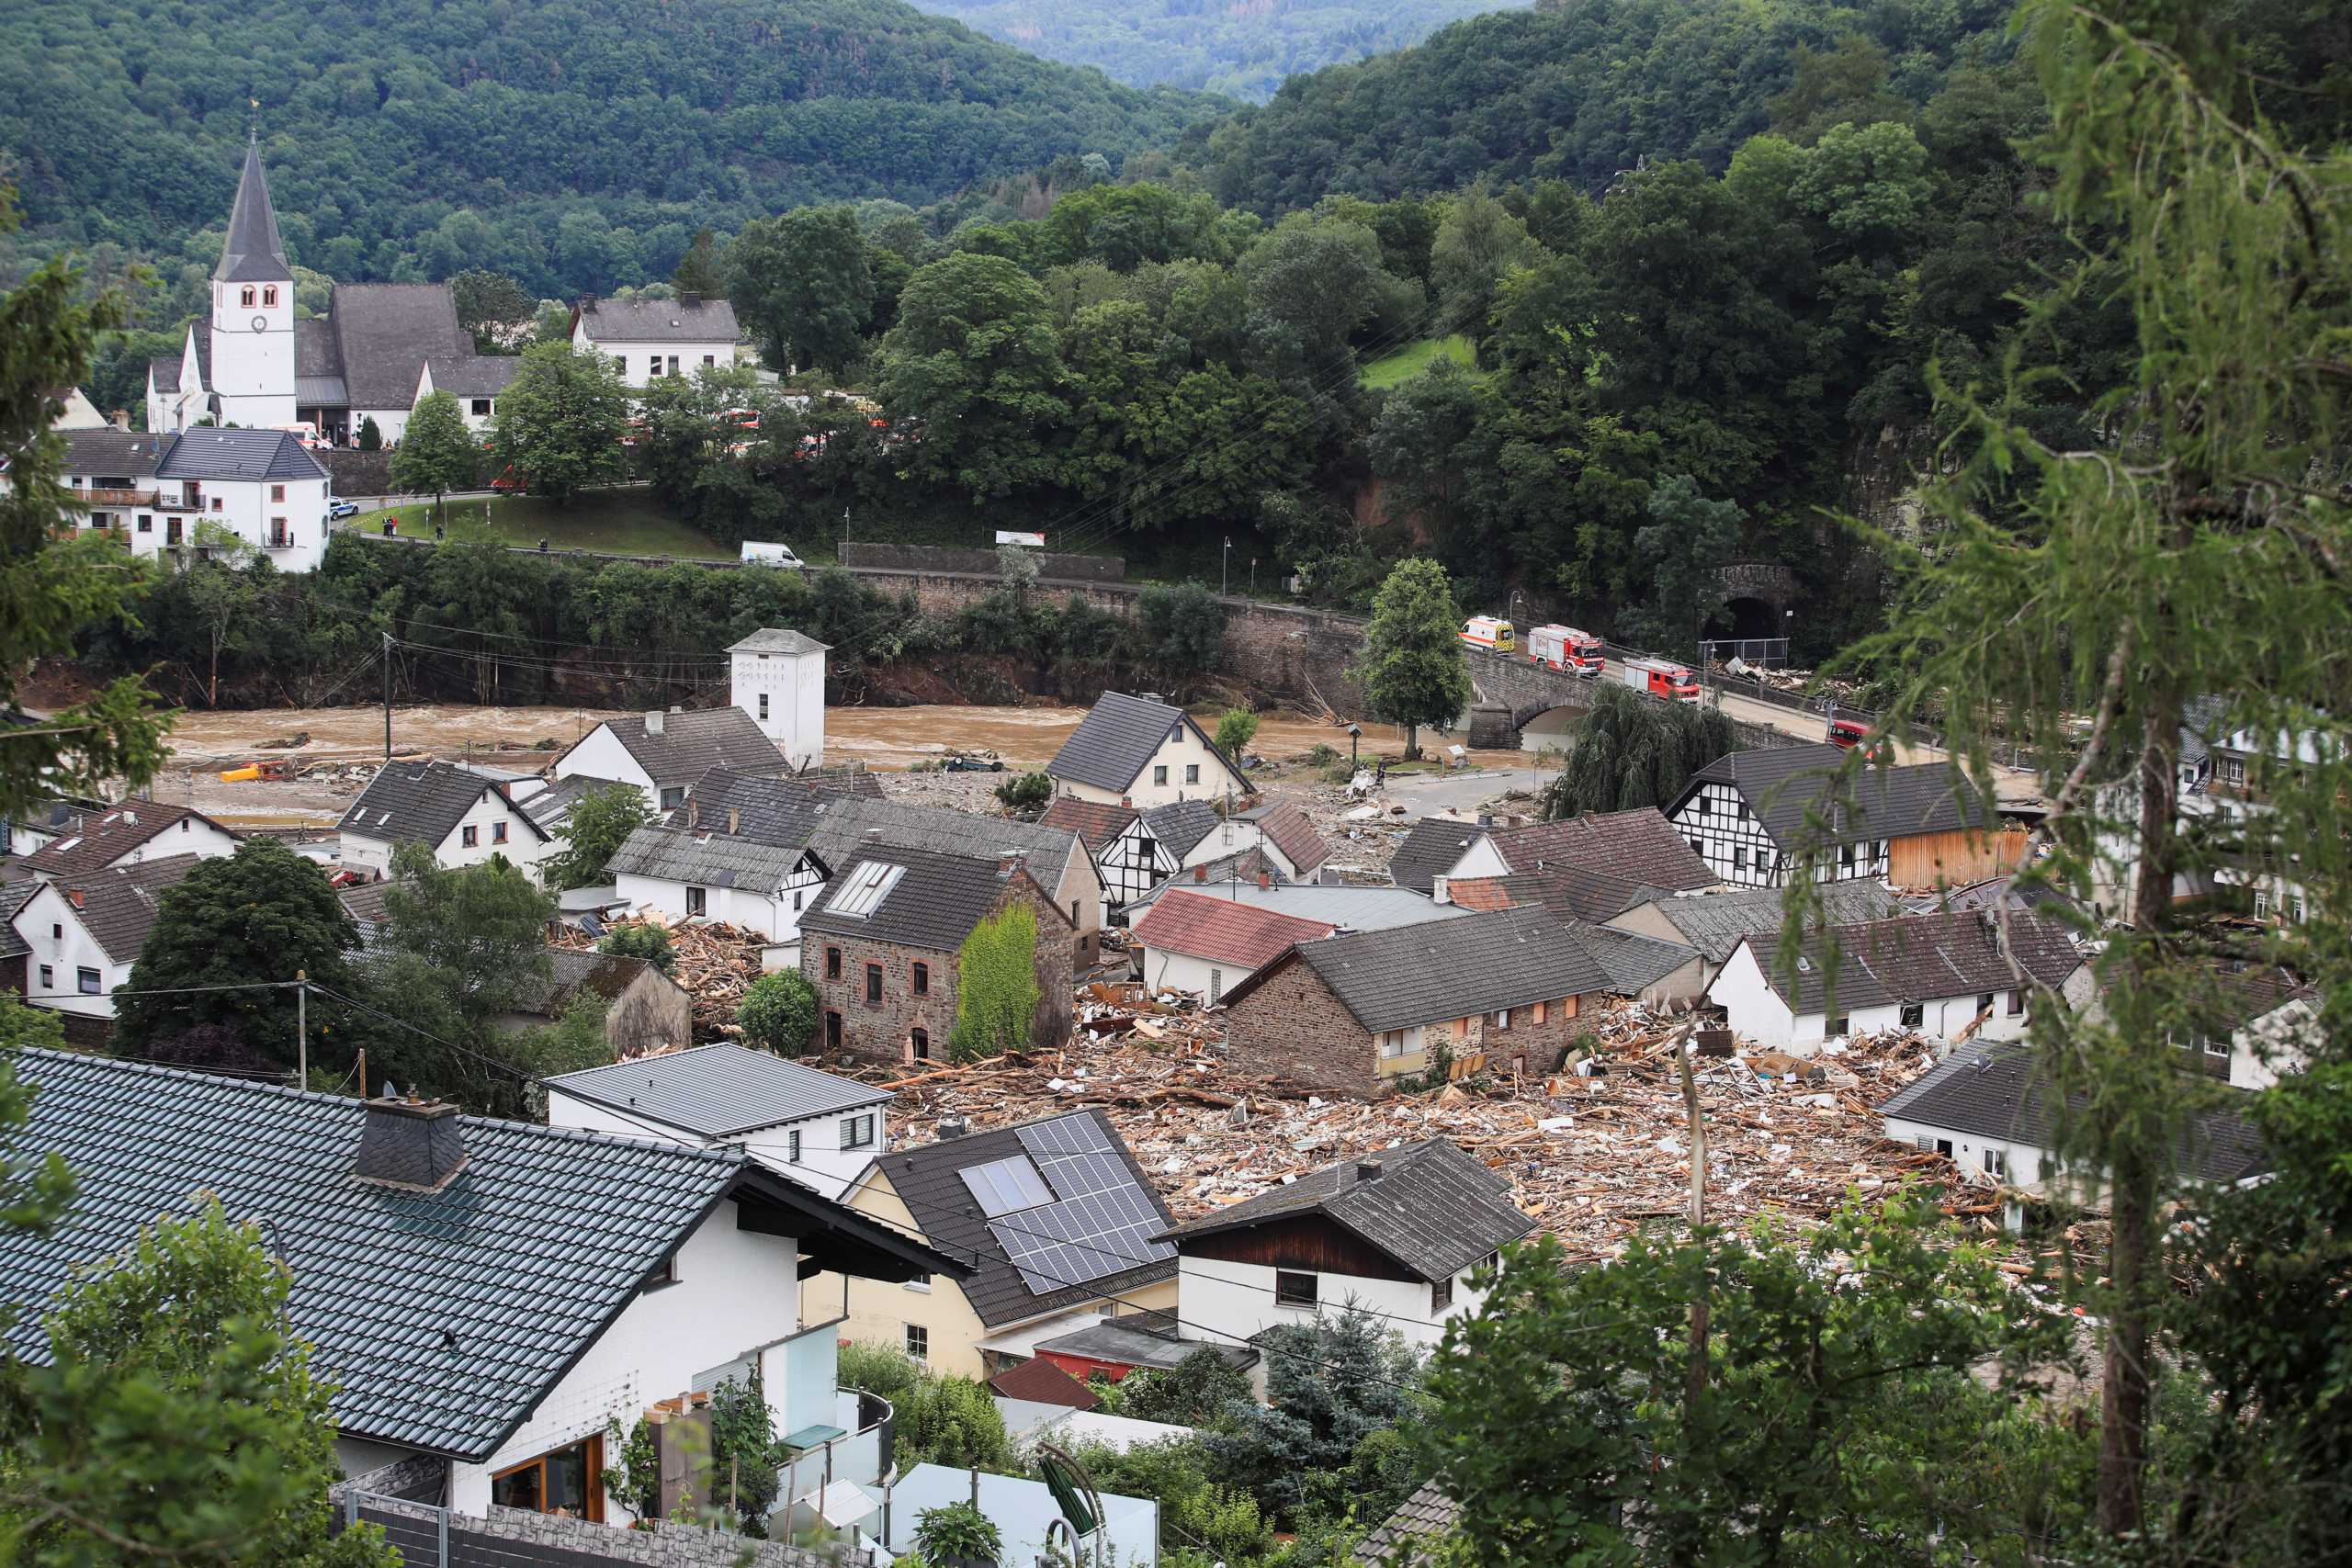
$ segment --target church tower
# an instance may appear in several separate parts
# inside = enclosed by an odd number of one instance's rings
[[[250,140],[220,263],[213,275],[210,324],[210,384],[219,404],[218,422],[253,428],[288,424],[296,420],[294,289],[255,139]]]

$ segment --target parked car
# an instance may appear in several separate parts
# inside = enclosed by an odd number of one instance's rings
[[[978,753],[951,753],[941,764],[943,771],[952,773],[981,772],[999,773],[1004,771],[1005,763],[993,750]]]
[[[741,544],[741,558],[743,563],[795,569],[801,568],[804,564],[787,546],[778,543],[746,540]]]
[[[329,497],[328,514],[331,519],[341,519],[355,516],[359,513],[360,507],[356,502],[337,497]]]
[[[510,467],[491,481],[490,488],[494,491],[504,494],[520,493],[525,488],[525,482]]]

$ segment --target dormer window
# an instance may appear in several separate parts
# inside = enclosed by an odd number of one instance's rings
[[[265,287],[262,291],[262,302],[265,307],[276,307],[278,302],[278,288],[273,285]]]
[[[240,304],[244,308],[252,308],[255,302],[255,289],[250,286],[246,286],[241,291]]]

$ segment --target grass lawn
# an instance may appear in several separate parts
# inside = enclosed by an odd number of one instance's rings
[[[582,550],[616,554],[697,558],[734,558],[739,552],[723,547],[667,512],[647,489],[628,489],[580,494],[567,506],[529,496],[448,502],[448,523],[487,524],[492,533],[516,545],[536,546],[544,538],[551,550]],[[354,526],[378,526],[385,517],[397,517],[402,534],[430,533],[434,509],[430,501],[399,505],[355,518]]]
[[[1363,385],[1374,389],[1389,389],[1425,372],[1442,357],[1476,375],[1474,346],[1467,336],[1457,334],[1440,339],[1423,339],[1364,366],[1360,375]]]

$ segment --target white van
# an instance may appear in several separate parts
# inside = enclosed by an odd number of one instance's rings
[[[743,563],[782,568],[802,569],[804,564],[787,546],[780,543],[744,541],[741,547],[741,558]]]

